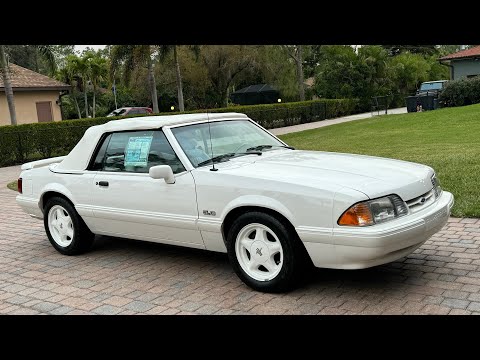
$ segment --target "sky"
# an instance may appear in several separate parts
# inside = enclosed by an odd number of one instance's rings
[[[85,48],[89,47],[94,49],[97,50],[105,48],[106,45],[75,45],[75,50],[81,53]]]

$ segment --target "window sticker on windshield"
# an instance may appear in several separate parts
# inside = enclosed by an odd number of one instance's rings
[[[153,137],[151,136],[141,136],[137,137],[130,137],[125,151],[125,155],[124,166],[147,166],[148,158],[149,153]]]

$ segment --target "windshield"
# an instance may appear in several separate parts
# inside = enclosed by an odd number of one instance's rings
[[[420,91],[437,90],[439,90],[443,88],[443,82],[432,82],[428,83],[422,83],[420,89]]]
[[[204,123],[173,128],[172,132],[185,153],[194,167],[211,159],[213,152],[213,157],[218,157],[225,154],[230,154],[224,159],[227,160],[237,154],[254,151],[253,148],[263,145],[271,145],[271,147],[266,147],[264,151],[268,151],[278,147],[283,147],[284,144],[248,120],[234,120],[228,121],[210,122],[211,144],[210,144],[209,123]]]

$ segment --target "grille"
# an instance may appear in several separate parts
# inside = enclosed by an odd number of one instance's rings
[[[406,203],[411,213],[414,213],[423,209],[430,205],[434,202],[436,197],[434,187],[433,189],[426,193],[420,196],[415,198],[408,201],[406,201]]]

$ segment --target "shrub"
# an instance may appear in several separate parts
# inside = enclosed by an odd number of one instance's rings
[[[88,127],[125,117],[101,117],[93,119],[84,119],[47,123],[24,124],[15,126],[0,126],[0,166],[4,166],[48,157],[65,155],[73,148],[83,135]],[[321,120],[355,113],[358,109],[358,101],[351,99],[324,99],[319,100],[289,103],[230,107],[186,112],[191,113],[208,112],[212,113],[227,112],[235,112],[244,113],[265,128],[274,128]],[[154,115],[170,115],[175,113],[170,112]],[[135,115],[136,117],[145,115]]]
[[[439,97],[440,104],[442,104],[442,106],[451,107],[461,106],[473,104],[480,103],[480,77],[473,78],[467,79],[466,78],[458,80],[448,82],[445,88],[441,93]]]
[[[65,155],[73,148],[83,135],[88,127],[101,124],[117,118],[110,117],[106,118],[86,119],[47,123],[41,123],[25,124],[14,126],[0,126],[0,166],[4,166],[27,161],[55,156]]]

